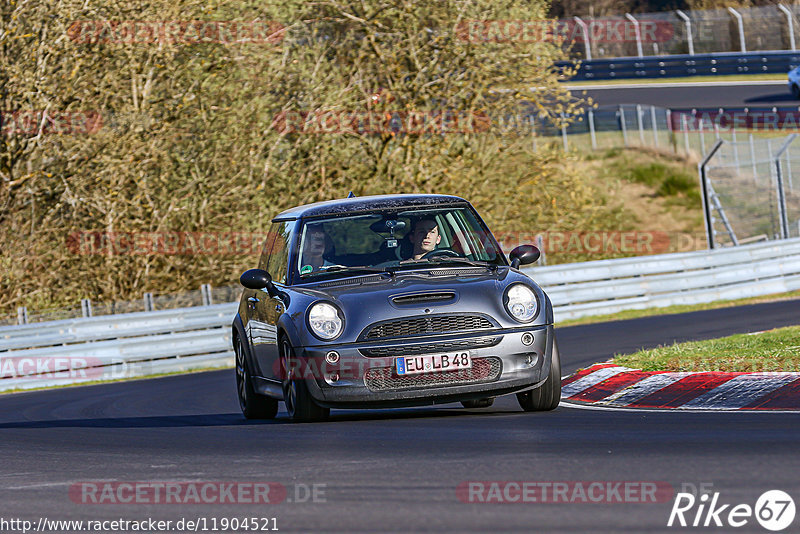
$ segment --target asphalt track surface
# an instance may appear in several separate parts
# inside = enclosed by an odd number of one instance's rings
[[[456,496],[456,487],[464,481],[665,481],[677,491],[685,484],[711,483],[723,503],[754,505],[760,493],[774,488],[786,491],[800,504],[800,415],[785,413],[700,413],[592,410],[563,406],[551,413],[523,414],[512,396],[499,399],[491,409],[466,410],[457,405],[381,411],[333,411],[330,423],[290,424],[282,411],[275,421],[247,422],[239,415],[232,370],[111,384],[0,396],[0,519],[164,519],[228,517],[275,517],[280,531],[328,532],[425,531],[472,532],[627,532],[666,531],[672,501],[642,504],[535,503],[517,504],[462,503]],[[756,331],[798,323],[800,300],[559,329],[564,375],[614,354],[665,343]],[[284,484],[292,501],[299,484],[325,484],[318,502],[288,502],[272,505],[208,505],[78,504],[68,498],[68,487],[82,481],[269,481]],[[764,531],[752,518],[739,532]],[[796,518],[790,531],[797,531],[800,518]]]
[[[571,89],[574,96],[583,96],[583,92],[601,106],[607,105],[634,104],[652,105],[676,109],[692,108],[743,107],[785,107],[800,106],[800,101],[792,97],[786,82],[782,81],[765,83],[723,82],[718,84],[700,83],[682,83],[677,79],[663,84],[635,86],[631,87],[609,85],[602,88],[582,88],[574,85]],[[603,84],[599,81],[597,85],[588,87],[599,87]]]

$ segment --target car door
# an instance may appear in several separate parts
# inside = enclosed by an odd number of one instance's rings
[[[278,380],[282,379],[279,367],[279,351],[277,333],[277,327],[281,316],[285,310],[285,303],[276,295],[270,295],[266,290],[256,290],[254,294],[255,300],[255,324],[252,331],[258,335],[253,337],[254,352],[261,376],[269,379]],[[288,273],[290,247],[295,221],[274,223],[271,233],[275,235],[266,269],[270,274],[276,289],[282,292],[286,285]]]
[[[263,322],[259,318],[263,313],[259,308],[258,304],[263,300],[259,296],[260,292],[256,290],[245,288],[243,292],[242,301],[245,306],[240,306],[240,312],[250,349],[250,353],[255,355],[257,346],[261,343],[264,334],[263,329]],[[257,267],[260,269],[267,270],[268,262],[273,244],[275,240],[275,232],[270,231],[265,240]],[[253,374],[261,376],[262,372],[258,366],[257,361],[253,361],[256,366],[252,371]]]

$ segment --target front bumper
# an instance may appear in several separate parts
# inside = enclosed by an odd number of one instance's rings
[[[434,404],[489,397],[517,392],[541,385],[548,376],[552,353],[553,325],[537,325],[453,335],[429,335],[403,339],[296,348],[296,353],[311,372],[306,374],[308,387],[312,396],[321,406],[342,408],[392,407]],[[474,369],[398,377],[394,371],[396,357],[423,354],[450,352],[456,350],[469,350]],[[325,357],[331,350],[339,354],[339,361],[334,364],[326,362]],[[533,342],[526,345],[522,340],[525,333],[533,335]]]

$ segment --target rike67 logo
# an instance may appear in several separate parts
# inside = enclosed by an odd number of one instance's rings
[[[753,506],[745,503],[736,504],[722,503],[719,491],[712,494],[704,493],[697,497],[695,493],[687,493],[681,492],[676,495],[668,521],[666,526],[695,527],[727,527],[738,528],[748,525],[752,526],[753,519],[764,528],[771,531],[782,531],[791,525],[795,517],[795,504],[791,496],[780,490],[769,490],[760,495]]]

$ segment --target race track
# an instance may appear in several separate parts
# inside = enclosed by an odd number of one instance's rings
[[[0,495],[3,518],[103,519],[275,517],[280,531],[342,532],[409,531],[490,532],[626,532],[665,531],[672,500],[651,504],[534,503],[520,504],[461,503],[455,489],[465,481],[666,481],[678,492],[683,484],[711,483],[723,502],[753,504],[765,490],[780,489],[800,498],[799,415],[780,413],[699,413],[592,410],[562,406],[553,413],[523,414],[513,397],[500,398],[492,408],[469,411],[456,405],[388,411],[333,411],[330,423],[290,424],[282,412],[274,422],[246,422],[238,411],[232,370],[147,380],[0,396]],[[798,323],[799,300],[559,329],[564,376],[578,368],[639,347],[760,330]],[[86,504],[69,499],[69,487],[87,481],[266,481],[284,484],[292,501],[298,488],[317,484],[324,492],[316,502],[288,502],[272,505],[224,504]],[[739,531],[764,531],[754,520]]]
[[[678,79],[655,84],[647,84],[637,85],[632,81],[631,85],[605,85],[601,82],[588,86],[569,86],[574,96],[583,96],[583,92],[600,105],[637,104],[652,105],[669,108],[757,107],[788,107],[800,105],[800,101],[791,96],[786,81],[754,82],[722,82],[683,83]]]

